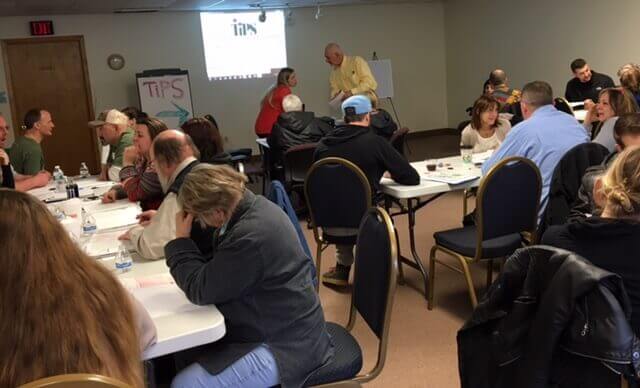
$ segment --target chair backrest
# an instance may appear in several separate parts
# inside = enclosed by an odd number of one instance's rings
[[[333,227],[340,227],[357,229],[363,216],[371,205],[372,201],[371,188],[365,175],[356,165],[342,158],[331,157],[322,159],[314,163],[308,173],[305,180],[305,195],[315,235],[318,228]]]
[[[317,143],[309,143],[294,146],[290,148],[284,153],[283,158],[285,184],[290,185],[297,183],[303,183],[307,173],[313,164],[314,159],[313,158]]]
[[[541,176],[538,168],[531,160],[520,157],[512,157],[503,160],[494,166],[481,181],[476,200],[476,205],[478,220],[478,244],[477,255],[482,253],[481,245],[483,241],[511,234],[522,232],[528,232],[535,234],[537,223],[542,184]]]
[[[553,225],[565,224],[569,216],[571,208],[577,199],[579,190],[582,183],[582,178],[585,172],[589,167],[601,164],[609,153],[608,149],[599,143],[587,142],[575,146],[565,153],[554,169],[549,189],[548,199],[542,222],[544,228]]]
[[[367,379],[373,379],[381,370],[385,361],[391,315],[396,286],[398,268],[396,235],[391,218],[386,211],[378,207],[372,207],[366,213],[360,225],[356,247],[354,281],[350,317],[348,327],[350,331],[355,323],[356,310],[379,340],[378,361],[372,372],[367,375]]]
[[[132,388],[131,386],[113,378],[94,374],[65,374],[45,378],[34,381],[21,386],[20,388]]]
[[[560,111],[572,115],[570,116],[574,116],[574,112],[572,108],[566,99],[562,97],[558,97],[553,100],[555,108]]]
[[[406,136],[410,130],[406,127],[401,127],[403,128],[398,129],[394,132],[389,140],[391,144],[401,155],[405,156],[405,148]]]

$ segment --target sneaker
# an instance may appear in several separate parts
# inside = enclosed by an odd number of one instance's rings
[[[328,272],[322,275],[322,283],[339,286],[346,286],[350,283],[348,282],[349,278],[350,266],[345,266],[337,263],[336,267],[331,268]]]

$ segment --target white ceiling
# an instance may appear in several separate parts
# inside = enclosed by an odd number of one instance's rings
[[[309,7],[332,5],[391,3],[418,2],[430,2],[438,0],[0,0],[0,16],[25,16],[67,14],[88,14],[122,12],[158,11],[163,12],[186,11],[221,11],[253,9],[260,6],[264,8]]]

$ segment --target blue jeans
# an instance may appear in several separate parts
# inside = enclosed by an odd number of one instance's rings
[[[205,388],[228,387],[264,388],[278,385],[280,382],[279,372],[273,354],[266,345],[261,345],[238,360],[217,375],[210,375],[199,363],[193,363],[181,371],[173,380],[171,386],[173,388],[182,388],[201,387]]]

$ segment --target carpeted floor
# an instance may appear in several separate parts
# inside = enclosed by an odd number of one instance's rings
[[[472,311],[463,276],[441,266],[437,266],[435,302],[435,308],[429,312],[423,292],[422,280],[417,271],[405,266],[407,285],[398,286],[394,304],[386,365],[380,376],[366,386],[377,387],[459,387],[457,359],[456,333]],[[433,232],[460,226],[462,213],[462,197],[460,193],[450,193],[440,198],[419,211],[417,219],[416,231],[417,249],[426,268],[428,264],[428,254],[433,242]],[[350,298],[350,291],[339,292],[334,289],[321,286],[320,295],[326,319],[343,324],[347,323]],[[360,318],[354,332],[362,346],[365,357],[365,369],[372,368],[376,360],[377,344],[375,337]],[[406,215],[395,220],[401,242],[401,250],[405,255],[409,255],[408,229]],[[472,265],[476,289],[480,296],[483,290],[485,268]],[[330,246],[323,254],[323,272],[335,264],[335,250]],[[312,252],[316,252],[312,232],[306,228],[306,222],[301,222]]]

